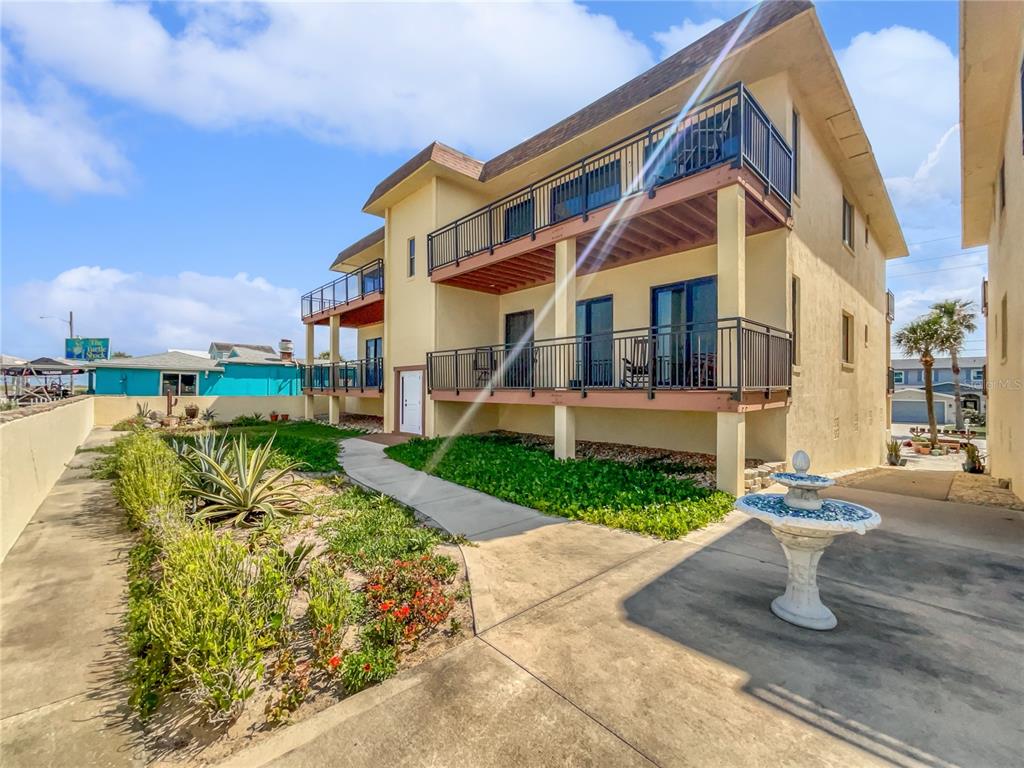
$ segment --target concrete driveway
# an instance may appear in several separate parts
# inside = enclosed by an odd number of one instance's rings
[[[1024,746],[1019,720],[1024,707],[1024,612],[1022,594],[1024,528],[1020,513],[848,487],[834,494],[876,507],[884,525],[866,536],[845,535],[824,555],[820,587],[841,622],[834,632],[800,630],[773,617],[767,605],[785,586],[785,563],[781,549],[764,526],[735,513],[723,522],[679,541],[664,542],[578,523],[529,516],[495,527],[501,507],[468,506],[460,491],[432,478],[417,489],[438,516],[461,519],[465,529],[484,525],[467,548],[476,608],[478,589],[486,595],[477,637],[436,660],[345,701],[233,760],[232,765],[470,766],[773,765],[844,766],[858,765],[1017,766]],[[411,494],[408,471],[362,449],[353,461],[398,496]]]

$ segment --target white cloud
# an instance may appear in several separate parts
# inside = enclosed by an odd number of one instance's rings
[[[716,18],[701,22],[695,22],[686,18],[681,24],[672,26],[667,30],[653,33],[652,37],[661,46],[660,59],[664,59],[699,39],[725,22],[721,19]]]
[[[103,136],[80,102],[68,93],[67,89],[50,77],[40,84],[34,101],[27,102],[11,87],[4,85],[2,100],[2,133],[3,163],[18,173],[27,184],[60,197],[82,192],[91,193],[109,193],[121,191],[130,170],[129,164],[117,146]]]
[[[572,2],[513,4],[290,4],[245,5],[185,4],[183,31],[172,36],[144,4],[76,3],[62,6],[23,4],[6,5],[3,23],[22,57],[78,84],[153,111],[172,115],[194,125],[218,129],[256,124],[289,127],[319,139],[383,150],[418,148],[435,138],[484,156],[507,147],[614,87],[651,64],[650,51],[609,18]],[[600,51],[601,56],[580,56],[580,51]]]
[[[51,280],[30,282],[10,289],[9,298],[14,308],[4,329],[5,345],[17,338],[22,356],[53,354],[61,348],[66,327],[52,320],[38,319],[41,315],[65,316],[69,308],[74,309],[76,332],[86,336],[110,337],[113,349],[138,354],[158,352],[171,348],[205,348],[214,340],[277,344],[280,338],[293,338],[299,325],[299,291],[270,284],[266,279],[241,273],[231,277],[185,272],[174,275],[147,275],[96,266],[81,266],[64,271]]]

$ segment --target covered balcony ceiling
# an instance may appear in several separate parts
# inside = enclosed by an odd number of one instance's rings
[[[591,272],[713,244],[717,239],[716,190],[740,184],[747,193],[746,233],[750,235],[789,225],[794,155],[783,137],[741,82],[707,99],[681,118],[669,118],[626,137],[429,234],[428,263],[432,281],[490,293],[506,293],[554,280],[554,244],[571,237],[577,240],[577,272]]]
[[[448,285],[497,294],[511,292],[554,281],[554,255],[556,241],[572,236],[577,238],[577,273],[585,274],[714,244],[717,239],[717,189],[730,183],[741,183],[747,188],[746,231],[748,236],[787,226],[789,221],[787,205],[775,195],[764,193],[762,184],[747,171],[729,168],[709,171],[659,189],[652,199],[643,194],[635,202],[627,201],[616,213],[612,222],[605,224],[614,211],[610,206],[589,216],[587,220],[579,218],[537,233],[535,240],[528,237],[496,246],[493,253],[484,253],[457,264],[450,264],[435,270],[431,279]]]
[[[305,324],[327,325],[332,317],[338,317],[341,327],[358,327],[382,322],[384,318],[384,275],[382,259],[376,259],[343,276],[323,285],[304,295],[301,300],[302,319]]]
[[[384,299],[383,292],[365,295],[346,304],[341,304],[330,307],[305,317],[303,322],[318,325],[328,325],[332,316],[338,315],[340,327],[356,328],[383,322],[384,318]]]

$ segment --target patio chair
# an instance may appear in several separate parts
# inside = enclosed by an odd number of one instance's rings
[[[620,386],[624,388],[640,388],[648,386],[650,374],[650,339],[646,337],[632,339],[630,356],[622,358],[623,365]]]
[[[489,383],[494,370],[494,356],[493,349],[489,348],[478,348],[474,351],[472,363],[472,372],[476,388],[480,388]]]

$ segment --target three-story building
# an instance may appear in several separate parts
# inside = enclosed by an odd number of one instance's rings
[[[576,438],[717,454],[718,486],[740,493],[747,459],[783,460],[799,447],[809,450],[819,471],[878,463],[886,434],[889,302],[885,290],[885,259],[906,255],[905,243],[864,131],[811,3],[779,1],[743,14],[561,122],[484,163],[435,142],[379,183],[363,209],[384,219],[378,252],[383,299],[346,296],[347,306],[382,305],[383,332],[382,400],[385,431],[433,436],[498,429],[554,435],[556,456],[573,457]],[[343,325],[354,310],[336,305],[306,320]]]

